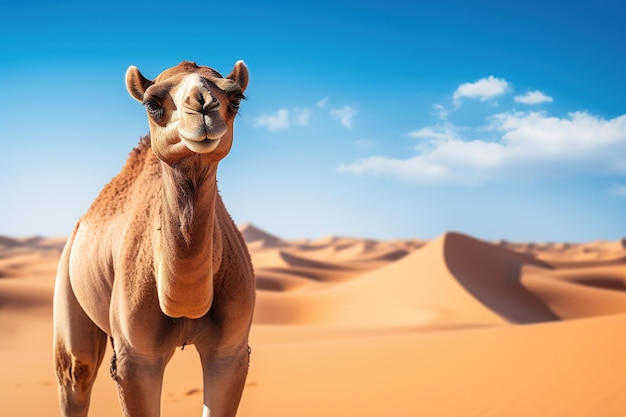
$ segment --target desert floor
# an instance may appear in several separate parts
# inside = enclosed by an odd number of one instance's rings
[[[409,240],[385,241],[331,237],[315,240],[283,240],[247,224],[241,227],[248,242],[257,275],[257,305],[251,337],[252,363],[238,416],[509,416],[626,416],[626,241],[592,242],[581,244],[487,242],[450,232],[431,241]],[[65,239],[17,239],[0,237],[0,417],[57,416],[56,384],[52,365],[51,336],[51,303],[56,264]],[[202,402],[199,360],[193,347],[175,353],[166,371],[162,400],[163,416],[201,415]],[[90,417],[121,416],[114,384],[109,377],[105,360],[94,389]]]

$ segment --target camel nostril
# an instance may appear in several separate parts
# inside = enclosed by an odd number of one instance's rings
[[[197,87],[191,88],[191,90],[183,100],[183,105],[190,110],[200,112],[202,112],[206,102],[203,92]]]
[[[220,108],[220,104],[218,100],[214,95],[209,92],[207,92],[205,97],[204,98],[204,103],[202,107],[204,113],[217,110]]]
[[[210,112],[218,110],[221,106],[217,97],[208,90],[194,87],[184,99],[183,104],[187,109],[189,111],[207,114]]]
[[[189,96],[184,99],[183,104],[187,107],[191,109],[199,108],[203,108],[202,107],[204,103],[196,99],[191,99],[193,98]]]

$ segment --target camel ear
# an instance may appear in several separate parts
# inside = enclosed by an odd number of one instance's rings
[[[247,88],[248,82],[248,70],[243,60],[236,61],[236,63],[231,74],[228,75],[227,78],[235,82],[240,88],[242,92]]]
[[[141,73],[138,68],[134,66],[130,66],[127,71],[125,76],[126,86],[128,91],[131,96],[138,101],[143,103],[143,100],[146,89],[154,83],[150,80],[146,79]]]

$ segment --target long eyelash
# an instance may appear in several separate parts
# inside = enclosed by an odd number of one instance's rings
[[[238,111],[240,104],[241,101],[246,99],[245,95],[240,92],[236,92],[230,99],[230,101],[228,105],[228,110],[231,115],[235,115]]]

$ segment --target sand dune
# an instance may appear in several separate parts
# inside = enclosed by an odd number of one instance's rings
[[[238,416],[378,416],[382,415],[433,416],[626,416],[626,362],[622,359],[626,346],[626,241],[574,243],[533,243],[487,242],[457,233],[447,233],[431,241],[411,240],[381,241],[333,236],[312,240],[285,240],[249,224],[241,227],[250,249],[257,279],[257,305],[251,337],[252,365]],[[56,391],[51,360],[51,298],[56,265],[64,239],[17,239],[0,236],[0,365],[4,371],[0,384],[0,416],[56,416]],[[201,379],[198,359],[193,348],[176,353],[166,372],[162,415],[200,415],[201,402]],[[91,416],[121,416],[113,384],[102,371],[96,383]]]

